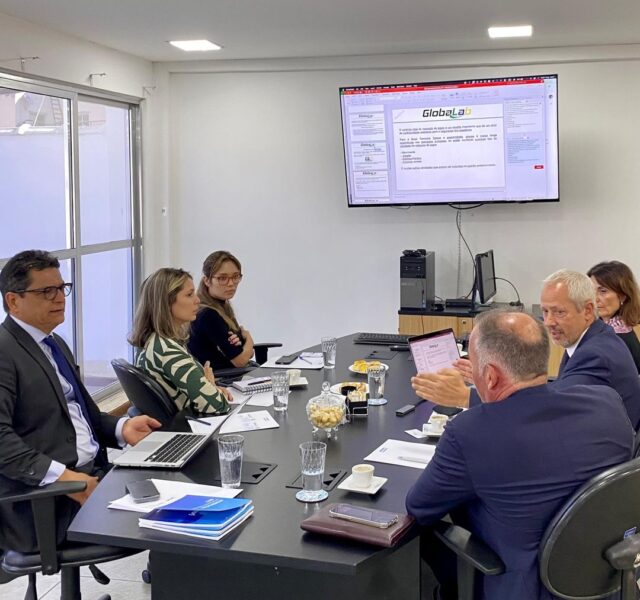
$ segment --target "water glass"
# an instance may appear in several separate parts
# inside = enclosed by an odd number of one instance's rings
[[[368,375],[369,397],[368,405],[377,406],[386,404],[387,400],[384,398],[385,376],[386,368],[379,366],[373,366],[368,368],[367,375]]]
[[[335,367],[336,361],[336,357],[337,341],[335,337],[322,337],[321,340],[322,350],[324,362],[324,368],[331,369]]]
[[[224,488],[240,488],[243,453],[244,436],[236,434],[219,435],[218,442],[219,461],[221,477],[221,486]]]
[[[296,498],[301,501],[306,502],[318,502],[328,498],[328,492],[323,489],[323,484],[326,450],[327,446],[324,442],[311,441],[300,444],[302,481],[303,483],[303,489],[296,493]]]
[[[271,378],[272,382],[272,387],[274,407],[274,411],[283,412],[287,410],[288,406],[288,402],[290,381],[289,375],[287,371],[278,371],[273,373]]]

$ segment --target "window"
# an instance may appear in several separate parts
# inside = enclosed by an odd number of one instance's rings
[[[73,349],[89,391],[98,399],[109,392],[109,388],[118,382],[109,362],[118,356],[133,360],[133,352],[126,339],[131,327],[141,266],[139,131],[139,106],[137,100],[111,94],[91,95],[67,86],[28,80],[20,76],[0,73],[0,269],[13,254],[22,250],[36,248],[49,251],[60,258],[62,278],[75,284],[73,294],[68,298],[65,323],[57,329]]]

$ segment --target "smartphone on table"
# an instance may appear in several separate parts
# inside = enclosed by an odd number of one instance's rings
[[[399,517],[398,514],[380,510],[361,507],[345,503],[339,503],[329,511],[330,516],[333,517],[380,528],[387,528],[397,522]]]

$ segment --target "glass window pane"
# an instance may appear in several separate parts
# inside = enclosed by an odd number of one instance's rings
[[[91,102],[80,101],[78,105],[80,205],[82,245],[127,239],[131,239],[131,188],[129,122],[129,108],[113,106]]]
[[[0,88],[0,215],[0,256],[7,258],[24,249],[37,248],[48,250],[60,249],[69,247],[69,134],[69,119],[70,101],[63,98]]]
[[[87,255],[82,257],[82,295],[83,321],[82,325],[84,356],[83,372],[85,385],[92,394],[118,380],[110,364],[111,359],[120,357],[132,360],[133,352],[127,340],[131,327],[132,319],[132,253],[130,247],[106,252]]]

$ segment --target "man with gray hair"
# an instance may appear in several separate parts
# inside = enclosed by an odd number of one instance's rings
[[[634,430],[640,429],[640,380],[632,357],[627,347],[610,326],[598,319],[595,302],[595,293],[590,279],[584,274],[563,269],[552,274],[544,280],[541,295],[541,308],[545,325],[554,343],[564,347],[565,351],[555,385],[562,387],[579,384],[607,385],[616,390],[622,399]],[[412,379],[412,384],[418,395],[439,404],[457,406],[467,406],[479,403],[478,394],[465,386],[463,378],[469,381],[471,377],[469,361],[461,360],[456,363],[457,369],[450,369],[434,374],[420,373]]]
[[[586,385],[559,386],[546,383],[549,343],[545,327],[528,314],[495,310],[480,315],[471,334],[470,351],[473,379],[482,402],[476,407],[458,415],[448,423],[432,459],[407,495],[407,509],[423,527],[430,525],[448,513],[491,547],[505,563],[505,573],[483,580],[483,598],[494,600],[545,600],[553,598],[539,581],[537,550],[547,524],[569,496],[582,484],[604,470],[631,458],[634,436],[619,395],[610,387]],[[456,598],[454,557],[448,564],[446,550],[425,530],[422,541],[423,555],[440,581],[439,598]]]

